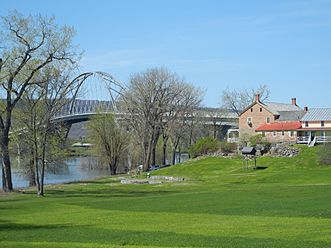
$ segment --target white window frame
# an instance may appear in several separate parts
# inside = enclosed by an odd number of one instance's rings
[[[266,123],[268,123],[269,124],[271,120],[270,117],[266,117]],[[269,120],[269,121],[268,122],[268,120]]]
[[[277,131],[273,131],[272,134],[273,137],[277,137]]]

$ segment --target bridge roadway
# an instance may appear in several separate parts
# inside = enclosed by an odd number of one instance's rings
[[[75,100],[74,105],[66,105],[57,113],[53,119],[54,122],[61,122],[69,124],[73,124],[81,122],[87,121],[97,114],[115,113],[115,117],[118,119],[126,119],[127,114],[118,112],[113,110],[112,104],[110,101],[88,100]],[[230,111],[222,111],[217,108],[201,108],[196,110],[196,113],[205,125],[209,125],[228,126],[234,128],[238,127],[238,116],[234,113]]]

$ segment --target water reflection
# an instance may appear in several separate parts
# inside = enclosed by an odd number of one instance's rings
[[[56,184],[74,181],[84,180],[89,179],[96,178],[102,176],[110,175],[108,168],[101,166],[97,158],[93,157],[70,157],[62,162],[58,162],[55,164],[49,164],[46,169],[45,176],[45,184]],[[12,160],[12,177],[14,189],[15,188],[29,187],[29,179],[27,167],[23,164],[27,162],[18,157]],[[188,159],[188,153],[182,153],[180,154],[176,153],[176,163],[183,162]],[[0,175],[0,185],[2,185],[2,178]]]
[[[98,166],[98,162],[96,158],[92,157],[71,157],[61,162],[48,166],[45,175],[45,184],[55,184],[67,182],[74,181],[89,179],[107,175],[109,175],[109,171],[107,169],[103,169]],[[26,170],[22,165],[22,160],[18,163],[17,158],[12,164],[12,172],[13,186],[16,188],[27,187],[29,186],[29,182]],[[0,185],[2,185],[1,176],[0,178]]]

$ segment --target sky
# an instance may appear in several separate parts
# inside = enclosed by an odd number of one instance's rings
[[[262,84],[267,84],[271,92],[270,101],[290,103],[292,97],[296,97],[299,106],[320,107],[331,107],[331,0],[285,0],[251,1],[241,0],[223,1],[199,0],[120,0],[116,1],[106,0],[1,0],[0,15],[7,15],[10,11],[15,9],[24,14],[41,14],[55,17],[58,23],[73,26],[77,33],[74,41],[84,52],[80,65],[81,72],[90,71],[105,71],[121,82],[128,83],[132,74],[154,67],[165,67],[183,77],[189,82],[202,89],[205,93],[203,105],[210,107],[220,107],[222,92],[227,89],[255,88]],[[103,95],[100,90],[97,95]]]

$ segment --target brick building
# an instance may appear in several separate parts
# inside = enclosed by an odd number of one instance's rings
[[[260,96],[258,93],[255,97],[255,101],[242,112],[239,116],[239,133],[240,137],[247,135],[252,136],[260,133],[267,138],[268,141],[273,142],[296,142],[297,138],[297,129],[301,127],[300,120],[306,112],[297,105],[296,98],[292,98],[291,103],[287,104],[282,103],[266,102],[264,103],[260,101]]]

